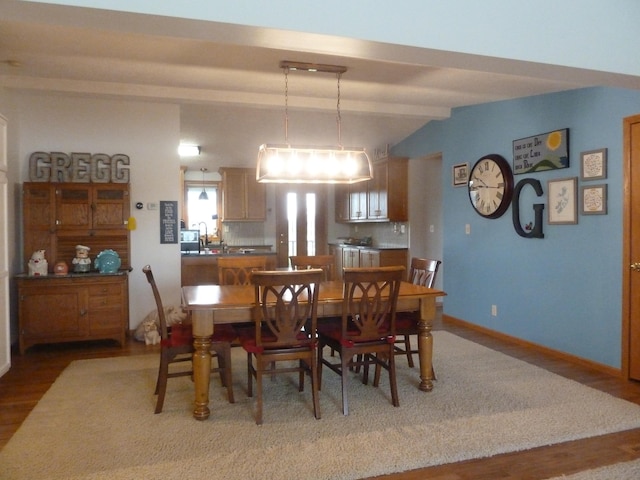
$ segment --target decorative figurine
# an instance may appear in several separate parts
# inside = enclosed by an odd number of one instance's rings
[[[28,272],[29,276],[47,276],[48,272],[48,263],[45,257],[45,250],[36,250],[32,255],[28,263]]]
[[[90,247],[85,246],[81,245],[76,245],[76,257],[72,261],[74,268],[74,272],[78,273],[82,273],[89,272],[91,268],[91,260],[89,256]]]
[[[63,261],[58,261],[54,266],[54,274],[57,275],[64,275],[68,274],[68,265]]]

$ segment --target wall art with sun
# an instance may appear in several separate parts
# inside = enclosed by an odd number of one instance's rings
[[[513,141],[513,174],[522,174],[541,171],[560,169],[569,167],[569,129],[561,129],[520,139]]]

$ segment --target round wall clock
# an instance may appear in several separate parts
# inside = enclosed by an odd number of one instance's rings
[[[495,154],[489,154],[479,159],[471,169],[468,184],[468,193],[471,204],[475,211],[483,217],[491,219],[498,218],[504,214],[508,208],[513,194],[513,177],[509,163],[502,156]]]

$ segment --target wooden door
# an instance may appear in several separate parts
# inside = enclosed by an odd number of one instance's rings
[[[277,267],[289,266],[288,257],[292,255],[317,255],[326,254],[328,250],[327,235],[327,206],[328,190],[326,185],[298,184],[279,184],[276,188],[276,241]],[[306,199],[309,195],[315,197],[311,205]],[[296,207],[292,210],[292,200]]]
[[[624,147],[623,157],[624,163],[624,207],[623,230],[623,310],[622,367],[623,376],[636,380],[640,380],[640,115],[624,119],[623,127]]]
[[[130,204],[128,190],[128,184],[111,184],[107,186],[97,185],[93,187],[94,195],[92,206],[93,213],[92,228],[108,228],[112,229],[125,228],[130,214]]]

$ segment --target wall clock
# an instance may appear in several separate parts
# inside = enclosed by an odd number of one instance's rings
[[[474,210],[482,217],[492,219],[498,218],[504,214],[510,205],[513,193],[513,175],[509,164],[502,156],[495,154],[489,154],[479,159],[472,168],[469,176],[468,187],[469,199]]]

